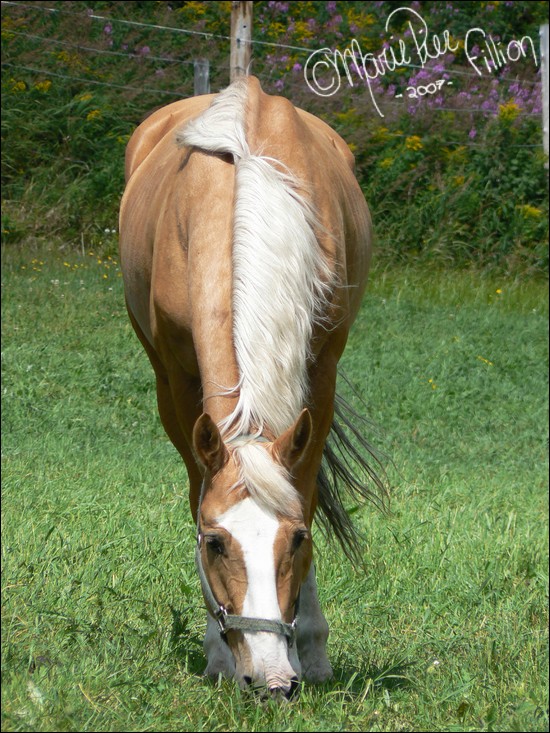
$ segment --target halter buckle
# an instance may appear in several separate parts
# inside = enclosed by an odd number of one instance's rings
[[[226,633],[225,621],[228,615],[228,613],[225,607],[219,604],[219,607],[215,614],[215,619],[218,623],[220,634],[224,637]]]

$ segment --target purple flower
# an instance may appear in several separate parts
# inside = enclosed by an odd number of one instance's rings
[[[104,28],[104,33],[108,35],[112,33],[112,26],[109,22]]]
[[[144,46],[139,50],[139,54],[143,56],[145,56],[150,53],[150,49],[148,46]]]
[[[477,135],[477,131],[475,128],[471,128],[471,129],[468,134],[468,135],[470,139],[474,139]]]
[[[296,62],[293,67],[293,71],[298,72],[302,71],[302,65],[298,62]]]

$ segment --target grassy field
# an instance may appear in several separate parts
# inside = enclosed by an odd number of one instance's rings
[[[329,649],[336,680],[318,689],[306,685],[296,703],[260,702],[239,691],[232,682],[209,683],[202,678],[205,619],[193,562],[193,529],[188,510],[185,472],[157,417],[152,372],[127,320],[113,241],[110,258],[104,254],[3,251],[2,731],[547,731],[547,571],[548,565],[547,444],[547,297],[545,284],[457,272],[425,272],[412,267],[376,272],[343,361],[344,371],[368,405],[375,443],[390,456],[391,512],[387,516],[368,506],[355,514],[366,536],[363,568],[352,568],[337,548],[317,535],[317,562],[321,600],[331,627]]]

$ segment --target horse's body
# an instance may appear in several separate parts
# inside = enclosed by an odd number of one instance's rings
[[[120,214],[120,244],[126,299],[131,321],[155,369],[159,410],[165,430],[185,461],[189,477],[191,512],[198,525],[200,566],[210,594],[230,615],[279,620],[288,628],[295,615],[297,594],[301,596],[296,642],[274,629],[227,629],[224,643],[210,615],[205,641],[209,673],[235,675],[240,683],[264,684],[289,695],[301,674],[318,681],[332,674],[325,651],[328,629],[319,607],[311,559],[311,525],[318,500],[318,473],[332,419],[337,364],[364,291],[370,255],[371,230],[368,209],[353,173],[353,157],[343,140],[326,124],[282,98],[264,95],[257,80],[248,76],[221,93],[176,102],[154,113],[139,126],[127,146],[126,187]]]

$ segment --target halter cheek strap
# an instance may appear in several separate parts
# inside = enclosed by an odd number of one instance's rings
[[[228,613],[225,607],[217,601],[211,588],[203,566],[201,552],[202,536],[200,530],[200,511],[206,484],[203,480],[197,512],[197,542],[195,550],[195,562],[203,593],[208,609],[218,624],[220,633],[226,641],[226,631],[235,630],[246,632],[266,632],[286,636],[289,647],[294,643],[298,617],[299,595],[296,601],[294,609],[294,620],[291,624],[278,620],[249,617]]]
[[[224,606],[217,601],[213,593],[205,573],[202,561],[199,538],[195,550],[195,561],[202,588],[203,594],[212,615],[218,623],[220,634],[225,638],[226,631],[235,630],[246,632],[267,632],[286,636],[289,646],[293,644],[295,636],[297,623],[298,600],[295,605],[295,618],[291,624],[278,620],[249,617],[228,613]]]

